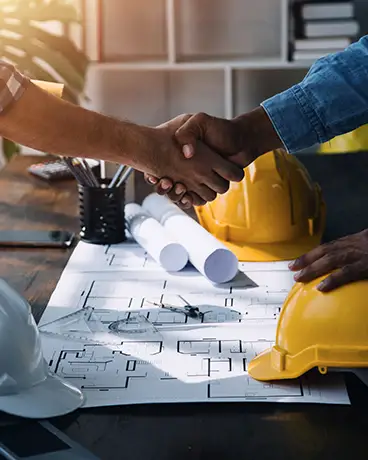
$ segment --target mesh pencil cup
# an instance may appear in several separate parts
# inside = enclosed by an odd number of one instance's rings
[[[125,183],[117,187],[108,188],[84,186],[78,183],[79,201],[80,227],[80,236],[83,241],[95,244],[113,244],[120,243],[126,240],[125,229],[125,217],[124,213],[125,199]],[[100,182],[108,184],[110,180]]]

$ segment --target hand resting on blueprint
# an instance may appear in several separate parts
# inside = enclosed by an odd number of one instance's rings
[[[246,167],[250,164],[259,156],[273,149],[282,147],[281,141],[278,137],[265,111],[260,107],[251,112],[230,120],[214,117],[204,113],[198,113],[194,115],[182,115],[184,122],[175,133],[175,137],[181,146],[184,157],[193,161],[200,152],[202,142],[228,160],[242,168]],[[193,198],[193,194],[187,192],[183,184],[177,183],[170,177],[159,177],[145,174],[145,178],[148,183],[155,185],[156,192],[161,195],[165,194],[182,208],[188,208],[192,205],[200,204]]]
[[[299,271],[294,277],[298,282],[308,282],[321,276],[330,274],[318,285],[318,289],[323,292],[331,291],[343,285],[356,281],[368,279],[368,229],[356,234],[350,235],[328,243],[319,246],[292,262],[289,267],[293,271]]]

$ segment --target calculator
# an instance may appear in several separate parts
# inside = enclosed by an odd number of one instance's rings
[[[31,165],[28,169],[29,173],[41,179],[48,181],[57,181],[75,178],[68,167],[62,159],[58,159],[45,162],[41,162],[36,164]],[[88,159],[87,162],[92,169],[99,165],[98,161]]]

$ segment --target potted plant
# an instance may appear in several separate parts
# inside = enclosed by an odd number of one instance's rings
[[[84,90],[86,74],[89,62],[88,58],[75,44],[66,32],[72,24],[80,24],[80,20],[76,6],[76,0],[0,0],[0,58],[12,63],[21,71],[32,79],[64,83],[64,98],[74,103],[78,103],[85,97]],[[3,139],[3,152],[7,159],[19,151],[19,147],[9,140]]]

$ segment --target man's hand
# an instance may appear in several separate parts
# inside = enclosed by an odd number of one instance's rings
[[[182,126],[177,129],[175,136],[181,146],[184,157],[191,160],[197,153],[199,141],[203,142],[213,150],[240,167],[245,168],[250,164],[260,155],[272,149],[280,147],[282,143],[275,132],[265,111],[260,107],[252,112],[230,120],[215,117],[202,113],[184,116],[186,119]],[[155,185],[156,192],[160,194],[167,194],[172,201],[179,202],[184,198],[188,203],[193,202],[192,197],[184,194],[182,184],[175,184],[172,178],[166,177],[159,180],[157,176],[145,174],[146,181]]]
[[[175,138],[175,132],[187,120],[179,117],[156,128],[138,125],[125,121],[120,121],[69,103],[50,94],[30,82],[20,98],[0,113],[0,135],[23,145],[53,154],[74,157],[85,156],[91,158],[98,158],[131,166],[140,171],[149,173],[158,177],[170,177],[177,183],[181,182],[198,200],[204,202],[213,200],[217,193],[225,193],[229,186],[229,181],[239,181],[245,176],[242,169],[205,146],[199,144],[197,155],[189,163],[181,153],[181,148]]]
[[[308,282],[321,276],[332,273],[318,285],[318,289],[323,292],[327,292],[335,289],[340,286],[359,280],[368,279],[368,229],[359,233],[347,236],[332,242],[317,247],[290,264],[289,268],[293,271],[300,271],[294,277],[297,282]]]
[[[257,156],[257,154],[249,149],[242,150],[246,148],[245,133],[241,126],[236,119],[230,120],[214,117],[204,113],[198,113],[193,115],[176,131],[175,136],[182,148],[183,153],[186,158],[192,158],[195,154],[197,147],[198,141],[202,141],[208,146],[225,157],[231,158],[233,162],[244,168],[254,161]]]
[[[187,190],[194,202],[203,203],[214,200],[218,193],[223,194],[228,190],[230,181],[241,181],[244,175],[243,168],[226,159],[201,142],[197,142],[197,149],[196,154],[189,163],[181,153],[181,148],[175,138],[175,134],[180,126],[187,120],[188,116],[182,115],[155,128],[149,128],[144,133],[149,145],[142,145],[142,150],[149,150],[150,154],[146,160],[146,164],[139,167],[144,171],[149,171],[156,177],[170,177],[175,184],[182,184],[183,190]]]

